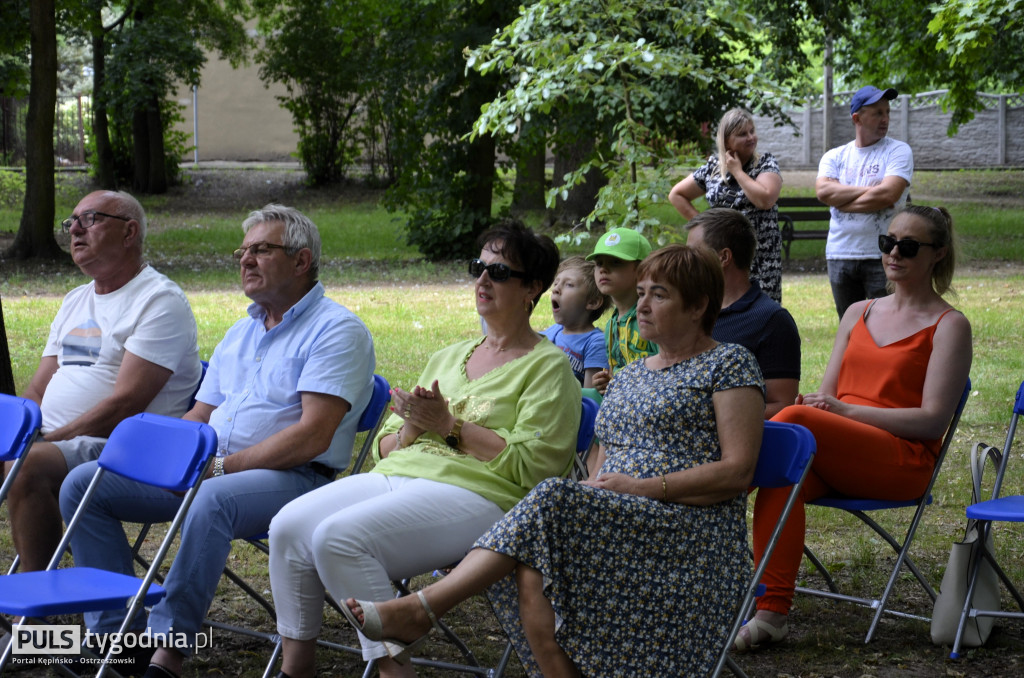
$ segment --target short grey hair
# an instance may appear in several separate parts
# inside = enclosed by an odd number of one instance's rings
[[[311,252],[311,259],[310,274],[313,281],[318,280],[321,254],[321,241],[317,226],[306,216],[294,208],[278,204],[267,204],[263,208],[252,211],[242,224],[243,233],[247,233],[252,227],[262,223],[277,222],[284,224],[285,228],[283,243],[289,255],[293,255],[301,249],[308,248]]]
[[[118,212],[118,215],[136,221],[139,225],[139,235],[138,242],[140,246],[144,243],[147,229],[147,220],[144,209],[137,199],[127,192],[110,190],[104,192],[104,197],[115,201],[117,206],[112,210]]]

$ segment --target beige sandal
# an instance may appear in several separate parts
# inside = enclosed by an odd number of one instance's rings
[[[788,633],[788,623],[784,623],[781,627],[776,627],[764,621],[753,618],[742,627],[734,640],[733,649],[739,652],[743,652],[755,650],[765,645],[774,644],[783,640]],[[748,629],[747,639],[742,635],[743,629]]]

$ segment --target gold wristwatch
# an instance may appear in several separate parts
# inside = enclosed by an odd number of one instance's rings
[[[451,429],[445,437],[445,441],[447,445],[454,449],[459,449],[461,438],[461,431],[465,421],[457,417]]]

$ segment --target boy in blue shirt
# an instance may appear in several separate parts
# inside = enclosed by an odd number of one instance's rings
[[[566,353],[574,373],[584,388],[592,387],[593,375],[608,368],[608,362],[603,333],[593,325],[610,305],[610,299],[599,290],[594,275],[594,264],[577,255],[563,261],[560,265],[551,288],[552,313],[556,323],[542,333]]]

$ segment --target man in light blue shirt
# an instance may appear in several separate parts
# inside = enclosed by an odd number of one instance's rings
[[[375,359],[371,334],[357,316],[328,298],[318,280],[320,241],[316,226],[296,209],[270,204],[244,221],[245,240],[233,256],[239,261],[243,291],[253,302],[216,348],[192,409],[184,418],[209,423],[218,433],[218,454],[182,528],[180,548],[165,581],[167,596],[151,610],[147,629],[154,635],[175,633],[171,645],[155,652],[145,676],[179,675],[214,595],[234,539],[264,533],[278,510],[294,498],[324,484],[348,465],[359,417],[371,397]],[[133,558],[120,521],[161,522],[171,519],[181,500],[172,494],[107,474],[72,543],[76,565],[130,573]],[[89,463],[71,473],[61,489],[61,509],[66,521],[72,516],[96,467]],[[124,614],[108,613],[86,614],[86,623],[92,634],[117,631]]]

